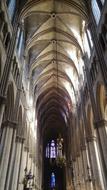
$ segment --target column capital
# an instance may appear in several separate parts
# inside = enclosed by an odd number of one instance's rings
[[[36,166],[36,160],[34,156],[33,157],[33,161]]]
[[[5,127],[9,127],[15,129],[16,129],[18,124],[17,123],[16,121],[7,120],[3,122],[2,125],[3,129]]]
[[[72,161],[75,162],[76,160],[75,156],[74,158],[73,156]]]
[[[77,157],[80,157],[80,152],[78,152],[74,155]]]
[[[16,138],[16,142],[24,143],[24,138],[21,136],[17,135]]]
[[[33,154],[31,152],[29,155],[30,158],[33,158]]]
[[[87,144],[89,142],[96,141],[98,139],[94,136],[89,136],[86,138]]]
[[[98,120],[94,122],[94,124],[95,128],[99,128],[102,127],[107,126],[107,120],[103,119],[99,120]]]
[[[80,149],[81,147],[81,151],[85,151],[86,150],[86,146],[85,145],[81,145]]]
[[[29,146],[25,145],[24,147],[25,151],[28,151],[29,153]]]

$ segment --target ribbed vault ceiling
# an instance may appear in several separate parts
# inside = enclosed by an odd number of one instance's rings
[[[26,39],[26,49],[25,51],[28,58],[29,75],[32,82],[33,89],[36,107],[39,120],[41,124],[48,123],[53,123],[61,117],[66,123],[69,116],[69,112],[73,110],[73,106],[75,103],[75,93],[77,93],[79,88],[79,79],[82,72],[82,57],[83,53],[82,38],[84,27],[84,22],[87,18],[87,12],[85,7],[84,0],[29,0],[26,4],[22,11],[21,15],[21,19],[24,20],[26,32],[25,31]]]

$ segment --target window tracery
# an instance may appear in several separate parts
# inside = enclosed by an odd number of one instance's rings
[[[56,156],[57,148],[54,140],[51,141],[51,142],[47,144],[46,149],[46,156],[45,154],[46,158],[56,158]]]
[[[50,158],[56,158],[56,152],[55,141],[53,140],[51,141],[50,152]]]

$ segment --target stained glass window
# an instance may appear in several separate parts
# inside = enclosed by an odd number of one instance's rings
[[[56,154],[55,141],[53,140],[51,141],[50,152],[50,158],[56,158]]]
[[[16,0],[10,0],[8,4],[8,9],[10,17],[11,21],[14,15],[15,8],[16,4]]]
[[[56,156],[57,148],[54,140],[51,141],[51,142],[47,144],[45,151],[45,154],[46,158],[56,158]]]
[[[22,47],[23,41],[23,32],[20,33],[19,42],[18,51],[18,55],[20,58],[21,54]]]
[[[84,35],[84,46],[85,52],[87,52],[89,58],[90,56],[90,49],[87,37],[86,32]]]
[[[51,178],[51,188],[54,188],[55,186],[55,180],[56,182],[55,177],[55,175],[52,171]]]
[[[49,158],[49,143],[46,148],[46,158]]]
[[[105,0],[101,0],[102,4],[104,4]]]
[[[90,42],[91,48],[93,47],[93,43],[90,31],[88,29],[87,31],[88,37]]]
[[[99,8],[96,0],[92,0],[91,3],[92,7],[92,11],[96,22],[98,25],[100,18],[100,14],[101,16],[100,9]]]
[[[21,30],[22,29],[18,28],[17,36],[17,40],[16,45],[17,43],[16,47],[17,45],[17,51],[19,48],[20,40]]]

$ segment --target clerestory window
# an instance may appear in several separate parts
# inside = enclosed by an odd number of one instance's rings
[[[16,0],[9,0],[11,1],[8,0],[7,3],[9,15],[11,20],[12,20],[14,15],[16,4]]]
[[[105,0],[100,0],[102,4],[102,6],[105,2]]]
[[[46,158],[49,158],[50,156],[49,152],[50,152],[49,148],[50,150],[49,146],[49,142],[46,148]]]
[[[96,23],[98,25],[100,18],[101,15],[99,7],[96,0],[92,0],[91,2],[92,10]]]

